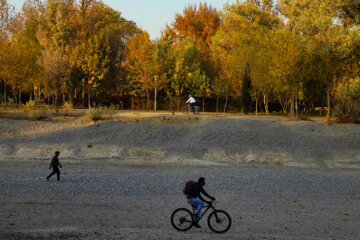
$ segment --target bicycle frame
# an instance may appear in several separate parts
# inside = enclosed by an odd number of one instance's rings
[[[199,221],[200,221],[210,208],[211,209],[214,211],[216,210],[214,206],[211,204],[209,204],[205,206],[204,205],[203,209],[206,208],[199,216]],[[192,211],[194,215],[195,213],[195,208],[192,204],[191,207],[192,205]]]

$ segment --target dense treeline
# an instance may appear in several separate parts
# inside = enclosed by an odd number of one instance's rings
[[[127,41],[140,32],[134,23],[123,18],[120,13],[98,1],[92,0],[49,0],[44,2],[37,0],[27,0],[24,4],[20,13],[14,14],[6,0],[1,0],[1,42],[0,78],[4,83],[4,94],[3,101],[7,101],[7,91],[19,103],[22,93],[28,93],[31,99],[48,99],[52,96],[56,106],[59,100],[72,102],[76,99],[88,99],[89,103],[92,96],[101,95],[116,95],[118,91],[119,80]]]
[[[148,33],[137,28],[136,24],[121,17],[120,13],[96,0],[50,0],[43,2],[39,0],[27,0],[20,13],[15,13],[5,0],[0,0],[0,53],[0,80],[3,84],[3,102],[10,96],[19,102],[23,93],[36,100],[52,97],[56,105],[68,101],[90,105],[91,99],[125,95],[146,97],[146,108],[151,109],[150,102],[156,93],[161,102],[165,102],[174,110],[180,108],[180,101],[190,93],[203,101],[202,109],[206,110],[205,99],[213,99],[219,111],[219,99],[224,99],[222,111],[226,111],[229,97],[238,101],[244,113],[257,112],[262,108],[267,113],[271,112],[270,103],[277,103],[285,113],[294,114],[301,110],[310,109],[316,106],[340,118],[355,120],[360,118],[360,5],[357,0],[278,0],[276,6],[272,0],[250,0],[228,4],[219,12],[205,3],[187,6],[162,33],[160,39],[152,41]]]

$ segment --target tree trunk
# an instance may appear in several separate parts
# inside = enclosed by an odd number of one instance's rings
[[[19,96],[19,101],[18,102],[20,108],[22,103],[21,100],[21,91],[19,88],[18,92]]]
[[[55,97],[55,111],[57,114],[58,110],[58,98],[59,90],[57,87]]]
[[[328,88],[327,93],[327,107],[328,105],[327,113],[327,117],[326,118],[328,122],[330,118],[330,106],[331,108],[330,103],[330,91]]]
[[[89,112],[91,109],[91,101],[90,90],[88,90],[88,104]]]
[[[6,111],[7,103],[7,96],[6,93],[7,95],[6,90],[7,90],[6,87],[6,78],[4,81],[4,108]]]
[[[226,101],[225,102],[223,115],[225,115],[226,110],[228,101],[228,84],[226,84],[225,95],[225,99]]]
[[[81,93],[81,104],[84,104],[85,92],[84,85],[82,82]]]
[[[77,88],[75,88],[74,91],[74,100],[73,98],[74,101],[74,105],[77,101]]]
[[[276,98],[279,100],[277,101],[279,101],[284,113],[286,114],[287,113],[284,102],[281,97]]]
[[[218,114],[218,105],[219,101],[219,97],[217,94],[216,101],[216,114]]]
[[[202,112],[205,112],[205,104],[204,95],[202,98],[202,106],[203,104]]]
[[[134,110],[133,101],[133,95],[131,95],[132,105],[131,104],[132,112]]]
[[[147,100],[147,109],[145,110],[149,111],[150,109],[150,95],[149,90],[146,90]]]
[[[258,114],[258,104],[259,100],[258,96],[255,97],[256,101],[256,117]]]
[[[225,102],[223,115],[225,115],[228,101],[228,96],[227,93],[225,99],[227,100]]]
[[[268,98],[268,94],[266,93],[263,95],[264,99],[264,105],[267,116],[269,113]]]
[[[180,96],[178,96],[177,99],[177,111],[179,111],[180,105]]]
[[[296,117],[298,117],[298,102],[297,93],[295,93],[295,107]]]
[[[289,108],[291,108],[290,112],[291,118],[294,118],[294,97],[295,99],[294,93],[292,93],[291,98],[291,107]]]
[[[74,103],[74,87],[72,86],[71,85],[69,91],[68,95],[69,103],[73,105]]]

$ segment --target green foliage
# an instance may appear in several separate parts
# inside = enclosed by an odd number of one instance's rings
[[[360,119],[360,77],[355,79],[351,79],[348,83],[342,83],[338,84],[336,91],[335,100],[334,115],[342,122],[354,122]]]
[[[189,84],[189,92],[195,95],[195,96],[204,97],[208,97],[211,95],[212,91],[212,86],[211,79],[204,73],[206,72],[201,72],[200,68],[193,73],[189,73],[189,80],[188,78]]]
[[[199,69],[201,64],[200,59],[200,52],[195,43],[195,42],[188,38],[184,38],[173,50],[174,62],[174,69],[173,75],[170,82],[170,87],[174,93],[174,95],[178,97],[183,96],[184,92],[190,90],[191,85],[195,85],[193,80],[200,80],[193,77],[194,76],[199,76]]]

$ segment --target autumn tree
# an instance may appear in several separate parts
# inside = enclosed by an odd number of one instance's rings
[[[328,0],[324,1],[316,0],[317,1],[303,0],[295,2],[282,0],[278,5],[281,12],[288,20],[288,24],[289,28],[297,33],[302,39],[305,42],[307,51],[318,58],[318,79],[323,82],[327,92],[327,118],[330,118],[332,92],[337,81],[341,76],[343,72],[343,61],[344,53],[341,47],[344,43],[344,37],[348,36],[350,28],[345,28],[335,20],[338,16],[338,5],[339,1],[332,1]]]
[[[184,94],[195,93],[190,89],[191,85],[194,85],[193,81],[198,79],[193,77],[197,71],[201,71],[201,64],[200,51],[197,47],[195,42],[192,39],[186,38],[179,43],[174,46],[173,54],[174,58],[174,74],[170,82],[170,87],[173,91],[175,96],[179,97],[184,96]],[[178,103],[178,109],[179,107],[179,101]]]
[[[272,91],[281,105],[285,114],[289,110],[292,115],[294,115],[297,101],[302,79],[301,80],[300,67],[300,62],[302,55],[302,45],[295,33],[290,31],[287,29],[280,29],[282,30],[273,31],[263,43],[262,50],[260,53],[264,58],[270,59],[268,67],[268,77],[273,85]],[[290,110],[289,108],[289,102],[290,104]]]
[[[54,102],[56,110],[58,106],[58,97],[60,93],[61,88],[65,83],[65,79],[67,79],[69,74],[69,61],[66,55],[65,55],[59,50],[55,50],[49,51],[44,52],[42,56],[40,61],[43,68],[43,73],[48,87],[55,90],[55,100]]]
[[[151,92],[155,87],[155,67],[154,58],[155,46],[150,39],[149,34],[145,31],[132,38],[128,41],[127,46],[125,66],[128,73],[128,80],[132,88],[140,90],[146,94],[147,100],[147,110],[151,109],[150,108],[150,98]]]
[[[200,52],[201,65],[201,69],[208,77],[212,79],[216,76],[216,72],[214,70],[210,48],[212,42],[212,38],[216,33],[219,27],[220,23],[220,18],[215,8],[212,7],[206,3],[199,3],[199,5],[189,5],[184,9],[182,14],[176,14],[174,22],[171,25],[168,30],[168,33],[173,36],[173,38],[180,42],[186,38],[193,39]]]
[[[218,31],[214,39],[214,45],[216,53],[220,58],[222,69],[220,79],[231,79],[231,86],[236,96],[241,96],[242,82],[246,63],[249,63],[251,70],[251,78],[253,82],[254,91],[253,93],[257,104],[260,94],[264,96],[264,104],[268,113],[268,101],[271,90],[271,84],[263,84],[267,81],[269,61],[259,54],[263,45],[262,43],[273,29],[278,29],[281,25],[281,21],[272,10],[272,1],[248,1],[244,2],[238,2],[231,4],[225,6],[223,11],[222,22]]]
[[[6,109],[7,95],[7,80],[9,73],[9,59],[7,58],[8,54],[9,46],[9,39],[10,35],[9,26],[10,20],[12,16],[14,9],[14,7],[9,4],[6,0],[0,0],[0,82],[2,81],[4,84],[4,96],[3,103],[4,101],[4,106]]]
[[[95,20],[91,20],[96,23],[94,31],[97,33],[101,32],[105,36],[107,36],[109,48],[108,59],[109,57],[109,68],[104,77],[103,83],[102,85],[104,93],[116,95],[118,92],[117,90],[120,84],[120,79],[124,77],[124,73],[122,64],[124,63],[125,59],[126,44],[129,39],[137,34],[140,30],[136,26],[134,22],[124,19],[121,15],[121,13],[101,3],[95,3],[93,8],[89,9],[89,19],[96,16]]]
[[[216,10],[216,9],[210,6],[206,3],[200,3],[199,6],[195,5],[189,5],[183,10],[183,14],[175,14],[175,20],[171,26],[171,31],[176,38],[180,41],[186,38],[190,38],[195,40],[196,44],[200,50],[202,54],[206,54],[209,49],[213,36],[215,35],[220,23],[220,19]]]
[[[75,61],[78,67],[81,68],[82,74],[83,75],[82,82],[87,90],[88,98],[88,104],[89,110],[91,107],[91,95],[96,94],[102,84],[103,79],[109,68],[109,60],[108,56],[110,49],[108,42],[107,36],[100,34],[92,37],[85,43],[79,44],[75,50]]]

